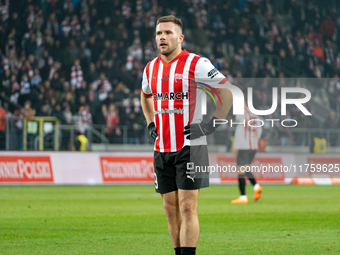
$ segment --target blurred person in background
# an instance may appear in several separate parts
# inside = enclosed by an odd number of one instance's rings
[[[59,125],[65,125],[66,123],[66,119],[61,107],[61,106],[58,102],[53,108],[51,115],[51,116],[56,117],[59,121]],[[63,140],[64,130],[61,128],[59,128],[59,147],[58,149],[59,151],[62,146],[62,142]]]
[[[42,104],[40,108],[37,112],[36,116],[41,117],[46,117],[50,116],[48,109],[48,104]]]
[[[30,99],[31,87],[28,77],[26,74],[23,74],[21,80],[20,85],[20,89],[18,102],[20,105],[24,105],[25,102]]]
[[[2,107],[2,103],[0,100],[0,150],[5,150],[6,148],[6,133],[5,135],[6,127],[6,112],[4,108]]]
[[[11,72],[10,70],[7,65],[7,67],[4,72],[4,75],[0,76],[0,91],[1,95],[5,96],[10,97],[12,89],[11,88]]]
[[[51,84],[49,80],[45,80],[44,85],[44,99],[48,102],[50,103],[52,98],[57,98],[57,94],[54,88],[51,87]]]
[[[334,111],[331,111],[328,117],[323,124],[322,128],[325,130],[326,130],[325,135],[326,138],[328,143],[332,146],[337,146],[338,142],[338,131],[340,127],[340,122],[338,116],[337,118]],[[328,132],[326,131],[329,130]]]
[[[71,85],[76,87],[78,89],[80,88],[83,81],[83,73],[81,65],[80,67],[80,63],[79,59],[75,59],[72,67],[71,68]]]
[[[108,110],[105,116],[106,124],[106,133],[110,143],[118,143],[120,142],[121,130],[119,126],[120,121],[119,117],[118,112],[114,103],[111,103],[108,108]]]
[[[39,69],[37,68],[34,69],[34,74],[30,82],[31,83],[31,87],[34,87],[41,83],[42,83],[42,79],[40,75]]]
[[[143,137],[143,132],[144,130],[142,124],[139,124],[143,122],[140,120],[141,116],[142,115],[137,115],[136,113],[132,112],[130,112],[127,117],[125,121],[125,124],[127,127],[128,144],[140,144],[140,138]]]
[[[262,187],[257,183],[252,172],[245,169],[250,166],[253,160],[258,149],[258,143],[261,137],[262,133],[262,127],[252,127],[245,124],[246,126],[241,125],[237,125],[235,131],[233,147],[233,152],[236,159],[237,170],[238,174],[238,183],[240,192],[240,196],[236,199],[231,201],[232,204],[248,204],[248,199],[246,193],[246,176],[251,183],[253,187],[254,193],[254,201],[258,201],[260,199],[262,192]],[[244,105],[245,105],[244,115],[236,115],[236,123],[248,123],[252,120],[258,119],[258,116],[250,112],[245,101]]]
[[[31,103],[30,101],[26,101],[23,108],[15,110],[14,112],[15,120],[15,124],[14,124],[16,129],[15,130],[17,142],[17,150],[23,150],[23,132],[24,122],[24,118],[28,118],[32,117],[36,115],[36,110],[31,108]]]
[[[74,117],[74,121],[77,126],[77,136],[74,143],[75,145],[75,149],[79,151],[86,151],[87,149],[87,145],[88,141],[86,132],[88,127],[88,126],[92,125],[92,116],[90,112],[89,106],[85,104],[85,105],[80,106],[78,110],[78,114]]]
[[[73,115],[70,109],[70,107],[66,102],[62,107],[61,105],[62,111],[62,115],[64,116],[60,119],[62,119],[65,121],[61,124],[64,125],[72,125],[73,123]],[[70,137],[71,137],[70,133],[70,129],[67,128],[63,128],[62,131],[62,137],[60,150],[70,150]]]

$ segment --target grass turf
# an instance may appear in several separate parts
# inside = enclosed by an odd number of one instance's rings
[[[168,234],[160,196],[154,192],[153,186],[1,186],[0,191],[0,254],[147,254],[174,254]],[[238,196],[237,185],[217,185],[200,191],[199,214],[201,233],[196,254],[340,254],[340,186],[264,186],[263,195],[258,203],[251,201],[246,205],[231,205],[230,201]],[[254,194],[249,184],[246,189],[250,198]]]

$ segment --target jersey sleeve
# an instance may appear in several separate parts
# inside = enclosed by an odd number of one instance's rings
[[[142,92],[147,96],[151,96],[152,94],[151,90],[147,76],[146,71],[147,67],[146,69],[146,66],[143,72],[142,83]]]
[[[226,82],[226,80],[225,76],[216,69],[210,61],[206,58],[201,57],[197,62],[195,72],[195,82],[203,83],[208,85],[214,87],[219,84],[224,83],[224,79]]]

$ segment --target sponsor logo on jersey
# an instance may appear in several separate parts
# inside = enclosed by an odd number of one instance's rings
[[[171,113],[183,114],[183,109],[179,108],[180,109],[174,108],[176,109],[162,109],[158,111],[155,111],[155,114],[161,114],[166,113],[173,114]]]
[[[163,93],[155,93],[153,94],[154,100],[154,101],[159,100],[182,100],[187,99],[189,98],[188,93],[189,92],[175,92],[177,93],[171,92],[169,92]]]
[[[219,73],[217,69],[215,68],[214,68],[208,72],[208,76],[211,80],[213,78]]]
[[[163,75],[162,79],[160,80],[164,81],[168,81],[170,76],[168,75]]]

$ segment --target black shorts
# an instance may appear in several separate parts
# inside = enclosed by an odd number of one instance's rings
[[[177,152],[167,152],[169,153],[154,152],[154,161],[155,183],[155,188],[156,192],[161,194],[171,192],[179,189],[188,190],[193,190],[203,188],[209,186],[209,172],[195,171],[195,166],[208,166],[209,164],[207,145],[201,145],[199,146],[186,146]]]
[[[257,151],[258,150],[239,150],[236,162],[238,167],[239,166],[250,165],[252,162],[254,158]]]

